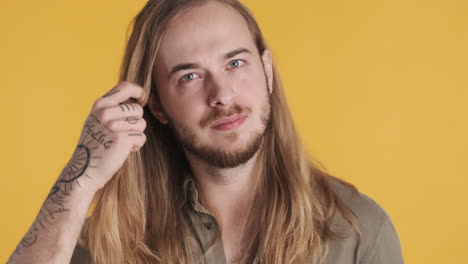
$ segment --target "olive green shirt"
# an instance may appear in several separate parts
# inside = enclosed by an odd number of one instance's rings
[[[335,181],[333,186],[348,207],[353,211],[356,216],[362,231],[362,239],[360,240],[357,233],[352,229],[350,224],[339,214],[334,216],[332,229],[341,233],[346,233],[350,235],[342,240],[331,240],[329,246],[325,259],[324,264],[396,264],[403,263],[399,239],[392,223],[387,213],[372,199],[361,193],[355,196],[349,188]],[[194,227],[194,238],[198,243],[201,256],[216,238],[220,230],[215,218],[198,202],[198,192],[193,184],[193,180],[189,178],[184,185],[184,193],[189,206],[186,207],[191,221]],[[213,247],[199,264],[222,264],[226,263],[225,255],[222,240]],[[78,244],[75,249],[71,263],[92,263],[89,253],[86,248]]]

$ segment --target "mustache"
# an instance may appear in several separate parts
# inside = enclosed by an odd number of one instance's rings
[[[247,107],[243,107],[237,104],[235,104],[230,108],[226,110],[220,109],[216,109],[212,112],[210,113],[208,117],[204,119],[200,122],[200,126],[204,128],[205,127],[212,123],[224,118],[231,116],[235,114],[241,114],[248,115],[252,112],[251,108]]]

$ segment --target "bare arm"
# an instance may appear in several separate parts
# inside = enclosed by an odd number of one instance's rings
[[[147,123],[142,119],[143,111],[142,106],[146,100],[144,90],[138,86],[124,81],[118,85],[107,94],[95,101],[93,108],[85,123],[79,142],[72,157],[65,167],[50,191],[32,225],[6,263],[69,263],[89,208],[95,193],[107,183],[123,164],[131,151],[137,151],[144,143],[146,138],[143,132]],[[138,103],[122,103],[130,98],[138,99]]]
[[[90,184],[84,183],[86,176],[76,174],[75,178],[68,182],[65,177],[70,169],[72,163],[69,162],[43,204],[34,222],[26,234],[20,242],[7,263],[69,263],[74,248],[79,235],[90,204],[94,195],[95,191],[89,188],[85,189]]]

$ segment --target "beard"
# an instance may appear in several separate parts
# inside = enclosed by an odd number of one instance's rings
[[[186,127],[179,126],[178,130],[170,118],[168,124],[173,134],[184,149],[199,159],[216,168],[233,168],[244,164],[252,158],[257,153],[261,146],[268,126],[271,118],[271,104],[268,96],[266,102],[261,108],[261,127],[257,130],[252,132],[246,143],[242,148],[234,150],[223,150],[221,146],[211,146],[204,144],[202,144],[195,132]],[[205,120],[200,123],[203,124],[208,124],[212,121],[216,120],[220,118],[234,114],[247,113],[251,113],[250,108],[243,108],[238,105],[235,105],[228,110],[224,110],[224,111],[217,109]],[[233,142],[237,139],[239,135],[235,130],[226,135],[227,139]]]

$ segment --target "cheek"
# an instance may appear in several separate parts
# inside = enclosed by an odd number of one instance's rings
[[[261,70],[261,74],[257,73],[253,74],[246,74],[240,78],[238,78],[238,83],[239,95],[245,100],[249,102],[253,105],[260,103],[266,95],[267,91],[266,83],[265,78]]]
[[[183,100],[185,99],[180,97],[176,97],[171,101],[166,110],[168,115],[169,115],[173,122],[179,125],[186,127],[193,127],[199,123],[200,117],[203,113],[202,109],[200,108],[200,104],[193,100]]]

